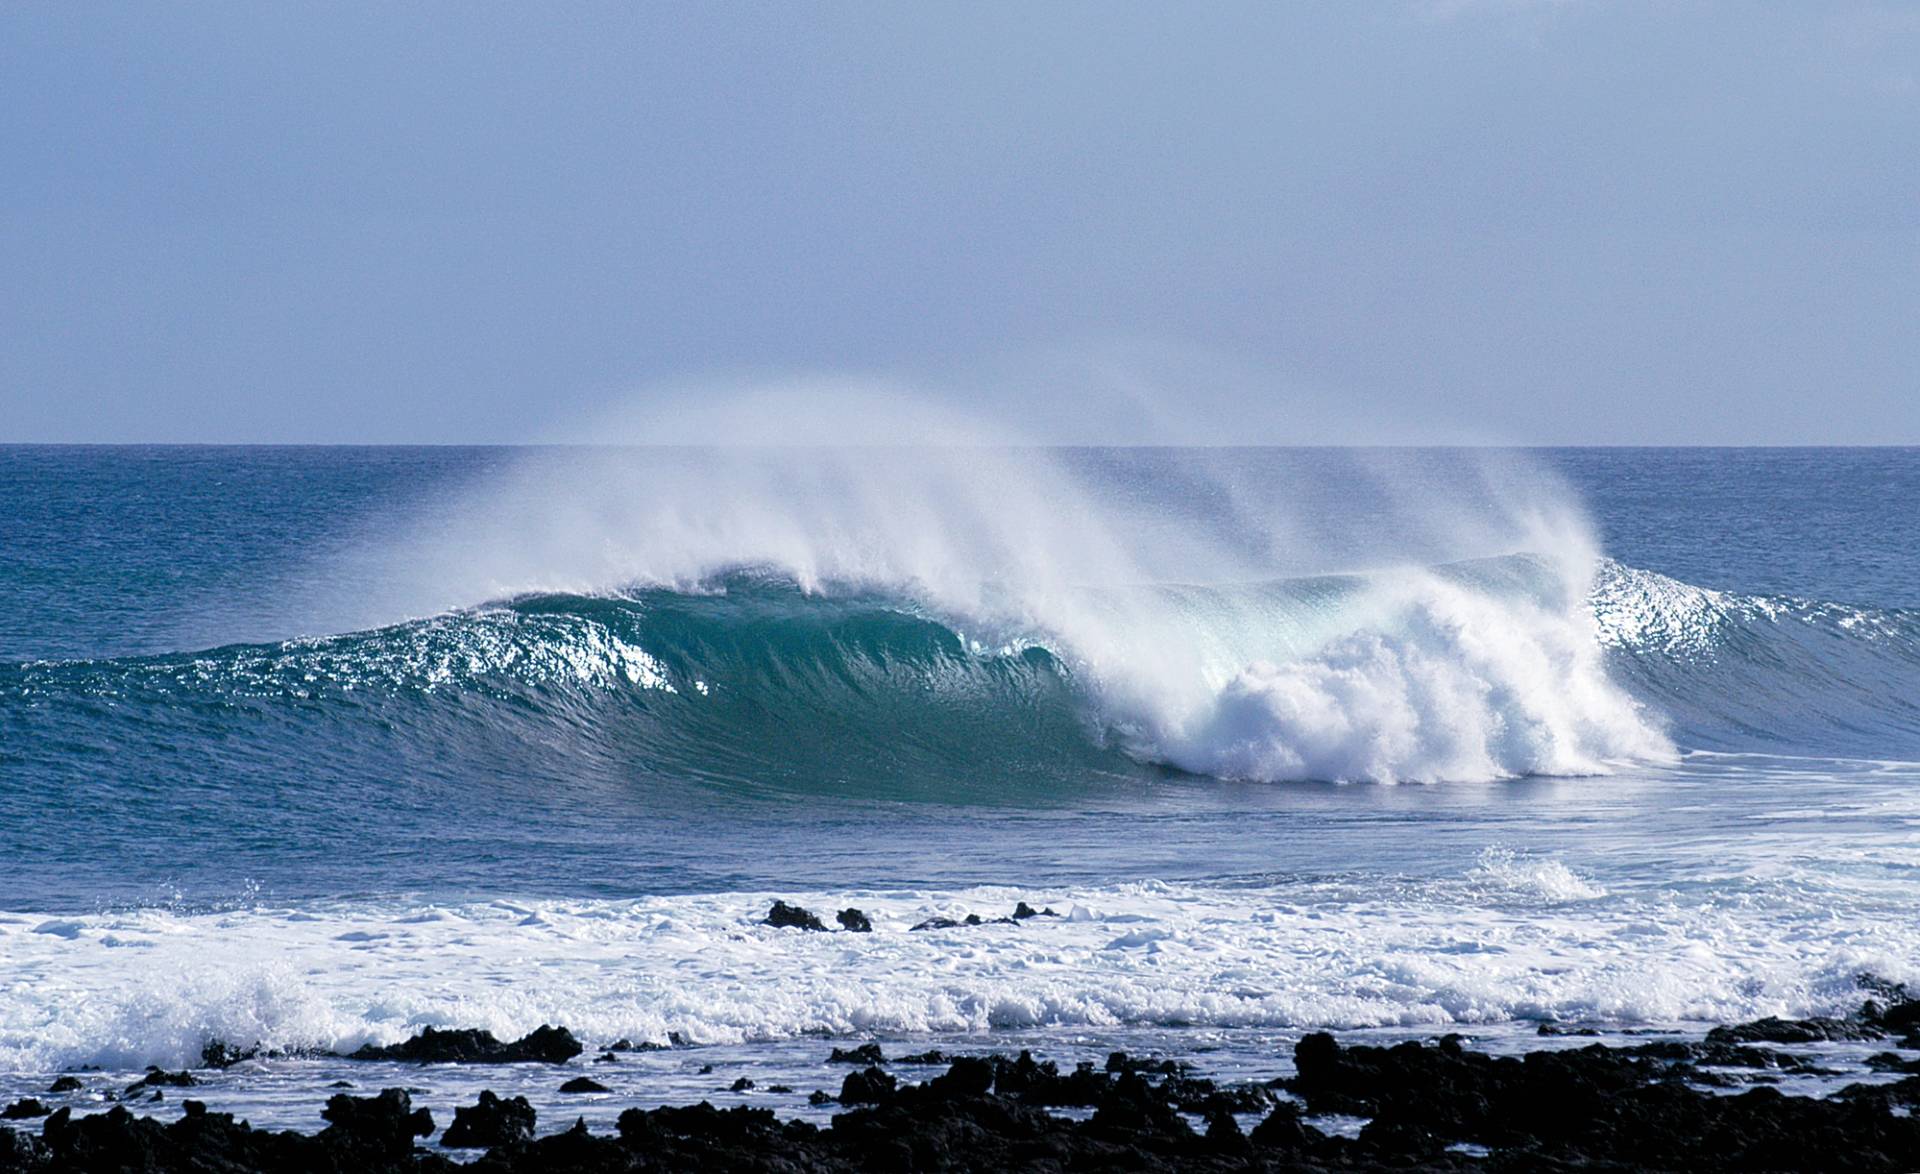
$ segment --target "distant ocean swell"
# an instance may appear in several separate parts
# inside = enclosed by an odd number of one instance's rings
[[[1673,747],[1899,758],[1920,750],[1920,615],[1710,591],[1609,561],[1571,588],[1545,561],[1520,556],[1407,572],[1223,586],[1090,591],[1052,631],[1011,615],[939,616],[908,589],[852,587],[807,591],[777,577],[736,571],[693,590],[639,589],[614,597],[537,595],[364,632],[165,656],[0,665],[0,723],[17,730],[0,757],[57,759],[164,743],[175,754],[295,753],[319,769],[350,761],[369,730],[404,738],[422,760],[480,737],[503,749],[560,754],[611,773],[772,792],[869,783],[893,794],[1010,796],[1057,779],[1170,770],[1246,780],[1444,781],[1605,772],[1612,763],[1670,757]]]

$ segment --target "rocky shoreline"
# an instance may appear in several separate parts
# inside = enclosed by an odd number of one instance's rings
[[[1789,1096],[1762,1084],[1737,1092],[1728,1070],[1781,1075],[1812,1070],[1810,1058],[1772,1046],[1855,1039],[1920,1049],[1920,1003],[1901,988],[1867,981],[1877,995],[1848,1017],[1758,1021],[1716,1029],[1700,1042],[1545,1048],[1514,1057],[1470,1050],[1458,1036],[1386,1047],[1343,1045],[1328,1033],[1309,1034],[1294,1048],[1295,1075],[1264,1083],[1222,1084],[1196,1076],[1181,1062],[1114,1055],[1067,1071],[1026,1054],[950,1057],[934,1052],[888,1058],[876,1044],[834,1050],[828,1062],[846,1067],[838,1093],[815,1095],[840,1107],[826,1128],[751,1107],[628,1108],[611,1134],[575,1127],[536,1138],[537,1111],[523,1098],[482,1093],[443,1128],[401,1088],[328,1099],[319,1133],[261,1131],[189,1098],[180,1119],[164,1122],[129,1108],[166,1088],[191,1088],[192,1073],[152,1071],[107,1111],[84,1116],[25,1097],[0,1113],[0,1174],[126,1171],[637,1171],[711,1169],[762,1171],[1175,1169],[1205,1171],[1324,1170],[1912,1170],[1920,1166],[1920,1061],[1888,1049],[1868,1061],[1890,1079],[1851,1084],[1828,1098]],[[356,1058],[456,1062],[564,1063],[582,1050],[565,1028],[547,1028],[505,1045],[483,1032],[427,1031],[393,1048],[364,1050]],[[1313,1123],[1325,1113],[1366,1119],[1353,1137],[1325,1132]],[[209,1065],[245,1054],[209,1044]],[[63,1077],[49,1095],[75,1091],[81,1082]],[[913,1070],[942,1069],[926,1080],[909,1079]]]

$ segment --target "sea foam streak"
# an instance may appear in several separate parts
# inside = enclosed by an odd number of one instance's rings
[[[149,908],[58,919],[0,914],[0,940],[17,980],[0,1000],[0,1068],[27,1072],[79,1065],[190,1064],[210,1037],[274,1048],[339,1050],[405,1038],[423,1024],[482,1027],[509,1038],[545,1022],[563,1022],[596,1044],[619,1038],[723,1043],[871,1033],[938,1034],[1129,1025],[1290,1028],[1488,1024],[1516,1018],[1639,1024],[1837,1010],[1857,1004],[1856,972],[1916,977],[1912,937],[1873,906],[1835,921],[1832,890],[1791,878],[1765,886],[1764,901],[1681,900],[1657,885],[1608,893],[1560,861],[1494,848],[1469,869],[1408,886],[1391,877],[1315,876],[1276,886],[1141,881],[1055,889],[785,893],[819,910],[858,904],[874,917],[874,934],[813,934],[758,925],[774,893],[741,893],[612,900],[503,899],[445,906],[361,901],[196,914]],[[1022,896],[1055,906],[1061,918],[912,933],[922,917],[1006,910]],[[1783,925],[1818,927],[1817,934],[1782,933]]]

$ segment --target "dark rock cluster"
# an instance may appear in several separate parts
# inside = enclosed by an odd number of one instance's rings
[[[775,900],[763,924],[781,928],[796,928],[813,931],[826,932],[826,927],[817,915],[807,909],[789,904],[782,900]]]
[[[968,914],[962,920],[939,916],[929,918],[911,927],[913,931],[977,926],[987,924],[1013,924],[1033,918],[1059,916],[1050,908],[1037,910],[1020,900],[1011,916],[984,920],[977,914]],[[761,923],[778,928],[793,928],[827,933],[828,928],[818,915],[808,909],[776,899]],[[844,931],[859,933],[874,932],[871,920],[865,912],[857,908],[847,908],[836,914],[836,922]]]
[[[0,1174],[91,1174],[96,1171],[453,1171],[444,1148],[486,1150],[467,1169],[483,1174],[560,1170],[611,1172],[704,1169],[798,1172],[874,1170],[1088,1170],[1301,1171],[1470,1170],[1626,1171],[1907,1170],[1920,1168],[1920,1079],[1908,1058],[1886,1051],[1872,1066],[1904,1077],[1889,1083],[1851,1085],[1829,1098],[1793,1097],[1761,1085],[1729,1096],[1722,1070],[1813,1071],[1808,1059],[1753,1043],[1891,1037],[1910,1047],[1920,1017],[1905,1000],[1842,1019],[1756,1022],[1728,1029],[1700,1042],[1552,1048],[1514,1057],[1469,1051],[1458,1037],[1386,1047],[1343,1046],[1327,1033],[1308,1035],[1295,1047],[1296,1076],[1266,1084],[1218,1084],[1174,1061],[1114,1055],[1065,1070],[1029,1055],[952,1058],[945,1071],[919,1082],[905,1082],[887,1066],[928,1062],[928,1055],[887,1060],[876,1044],[834,1051],[832,1062],[852,1064],[836,1096],[817,1092],[811,1100],[841,1106],[828,1127],[777,1119],[769,1109],[698,1106],[625,1111],[611,1136],[584,1127],[535,1139],[536,1112],[526,1100],[481,1093],[477,1104],[459,1109],[438,1147],[415,1144],[433,1133],[434,1121],[396,1088],[372,1097],[333,1096],[326,1108],[327,1128],[313,1135],[259,1131],[189,1100],[184,1118],[167,1125],[121,1108],[77,1119],[64,1106],[45,1118],[37,1134],[0,1127]],[[1364,1118],[1357,1137],[1335,1136],[1315,1126],[1322,1113]]]
[[[559,1064],[578,1056],[585,1049],[567,1028],[543,1025],[518,1040],[504,1044],[487,1031],[471,1029],[443,1030],[428,1026],[415,1036],[401,1043],[382,1047],[366,1045],[346,1058],[357,1060],[378,1060],[429,1063],[474,1063],[479,1064],[541,1062]]]

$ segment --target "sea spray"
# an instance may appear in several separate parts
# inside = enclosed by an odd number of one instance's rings
[[[621,595],[638,591],[713,592],[743,573],[792,584],[813,597],[873,597],[946,626],[983,648],[1044,648],[1082,695],[1087,733],[1138,758],[1202,773],[1254,779],[1465,780],[1604,770],[1609,762],[1669,754],[1656,723],[1610,683],[1582,598],[1597,555],[1582,511],[1555,478],[1512,454],[1315,453],[1286,479],[1252,478],[1168,451],[1107,456],[1023,447],[1005,430],[928,405],[896,389],[819,384],[753,389],[709,407],[698,420],[629,420],[598,431],[602,439],[703,436],[796,444],[687,448],[613,447],[536,451],[403,539],[380,538],[391,553],[392,606],[421,613],[534,593]],[[1433,564],[1523,555],[1544,568],[1527,591],[1506,591],[1424,571]],[[1313,577],[1332,582],[1324,605],[1311,599]]]

